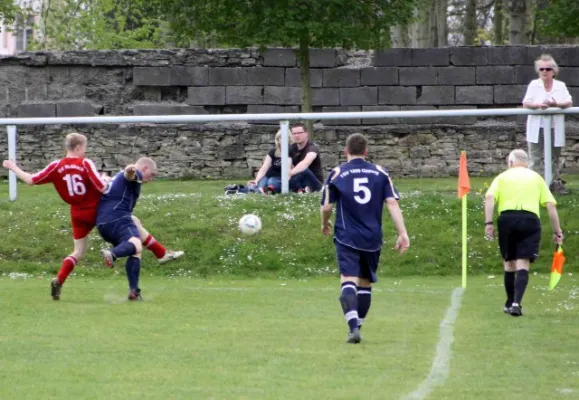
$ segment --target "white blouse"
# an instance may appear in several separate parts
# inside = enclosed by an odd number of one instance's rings
[[[544,84],[541,79],[537,79],[530,82],[522,103],[530,102],[539,103],[552,98],[558,103],[561,103],[573,100],[564,82],[554,79],[552,87],[549,93],[545,88]],[[527,121],[526,134],[527,141],[533,143],[539,143],[539,132],[540,128],[545,129],[545,118],[540,115],[528,115]],[[551,115],[552,121],[552,127],[554,130],[554,147],[564,147],[565,143],[564,115]]]

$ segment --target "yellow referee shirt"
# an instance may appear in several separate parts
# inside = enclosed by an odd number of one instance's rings
[[[522,210],[534,213],[539,217],[540,215],[540,206],[544,206],[550,202],[556,204],[555,199],[543,178],[535,172],[525,167],[510,168],[499,175],[494,179],[487,192],[486,195],[492,195],[498,207],[498,214],[510,210]]]

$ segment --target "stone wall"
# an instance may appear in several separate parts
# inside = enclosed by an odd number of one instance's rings
[[[186,50],[29,53],[0,59],[0,117],[37,117],[103,115],[140,115],[299,112],[300,94],[299,64],[292,49]],[[536,78],[532,61],[545,52],[552,54],[561,67],[560,79],[566,82],[575,99],[579,98],[579,47],[506,46],[502,47],[462,47],[435,49],[393,49],[375,54],[328,49],[311,51],[311,79],[314,111],[355,111],[514,107],[519,106],[529,80]],[[254,171],[271,145],[276,128],[272,123],[235,123],[194,125],[78,126],[19,127],[18,158],[25,169],[39,169],[49,160],[61,156],[63,133],[75,130],[86,132],[90,140],[90,155],[101,169],[112,172],[141,154],[158,158],[163,176],[227,177],[246,177]],[[316,125],[315,137],[321,148],[324,164],[329,168],[340,160],[345,136],[354,131],[363,131],[371,135],[373,157],[398,175],[419,176],[442,176],[456,173],[459,150],[468,150],[472,174],[491,174],[503,167],[504,157],[512,147],[524,146],[524,118],[514,117],[488,119],[439,117],[426,119],[382,120],[324,120]],[[579,158],[579,128],[574,118],[568,117],[564,170],[577,170]],[[0,135],[0,152],[6,156],[6,135]]]

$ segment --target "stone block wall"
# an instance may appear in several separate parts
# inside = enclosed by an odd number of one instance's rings
[[[293,49],[242,49],[207,50],[179,49],[175,50],[30,53],[0,58],[0,117],[36,117],[110,115],[147,115],[299,112],[301,91],[298,61]],[[433,49],[392,49],[375,53],[325,49],[311,50],[311,80],[314,112],[350,111],[379,111],[519,107],[529,81],[536,78],[532,62],[542,53],[552,54],[561,67],[560,79],[566,82],[575,100],[579,102],[579,47],[502,46],[498,47],[460,47]],[[91,152],[105,170],[114,170],[137,153],[157,156],[162,162],[161,173],[166,176],[247,176],[254,171],[273,142],[276,123],[251,121],[243,124],[215,124],[170,126],[137,126],[21,127],[18,151],[26,168],[40,168],[45,161],[61,154],[60,146],[55,146],[66,131],[79,130],[90,134]],[[340,158],[346,131],[361,130],[373,134],[375,159],[385,161],[400,174],[418,176],[452,174],[456,167],[459,151],[475,149],[482,153],[473,160],[475,173],[491,173],[502,165],[505,148],[501,138],[508,132],[508,146],[524,146],[524,117],[482,118],[435,117],[394,120],[363,119],[319,121],[315,134],[328,168]],[[567,117],[568,145],[564,152],[565,170],[576,170],[579,160],[575,117]],[[0,152],[5,152],[5,135],[0,135]],[[477,139],[462,142],[455,135]],[[428,143],[419,142],[424,135],[429,135]]]

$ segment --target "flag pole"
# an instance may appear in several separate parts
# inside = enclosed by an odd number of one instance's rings
[[[467,253],[468,255],[467,246],[467,194],[465,194],[462,199],[462,288],[466,288],[467,282]]]
[[[467,195],[471,188],[468,173],[466,152],[462,150],[460,157],[459,168],[458,191],[458,196],[462,203],[462,276],[462,288],[466,288],[467,280],[467,257],[468,253],[467,242]]]

